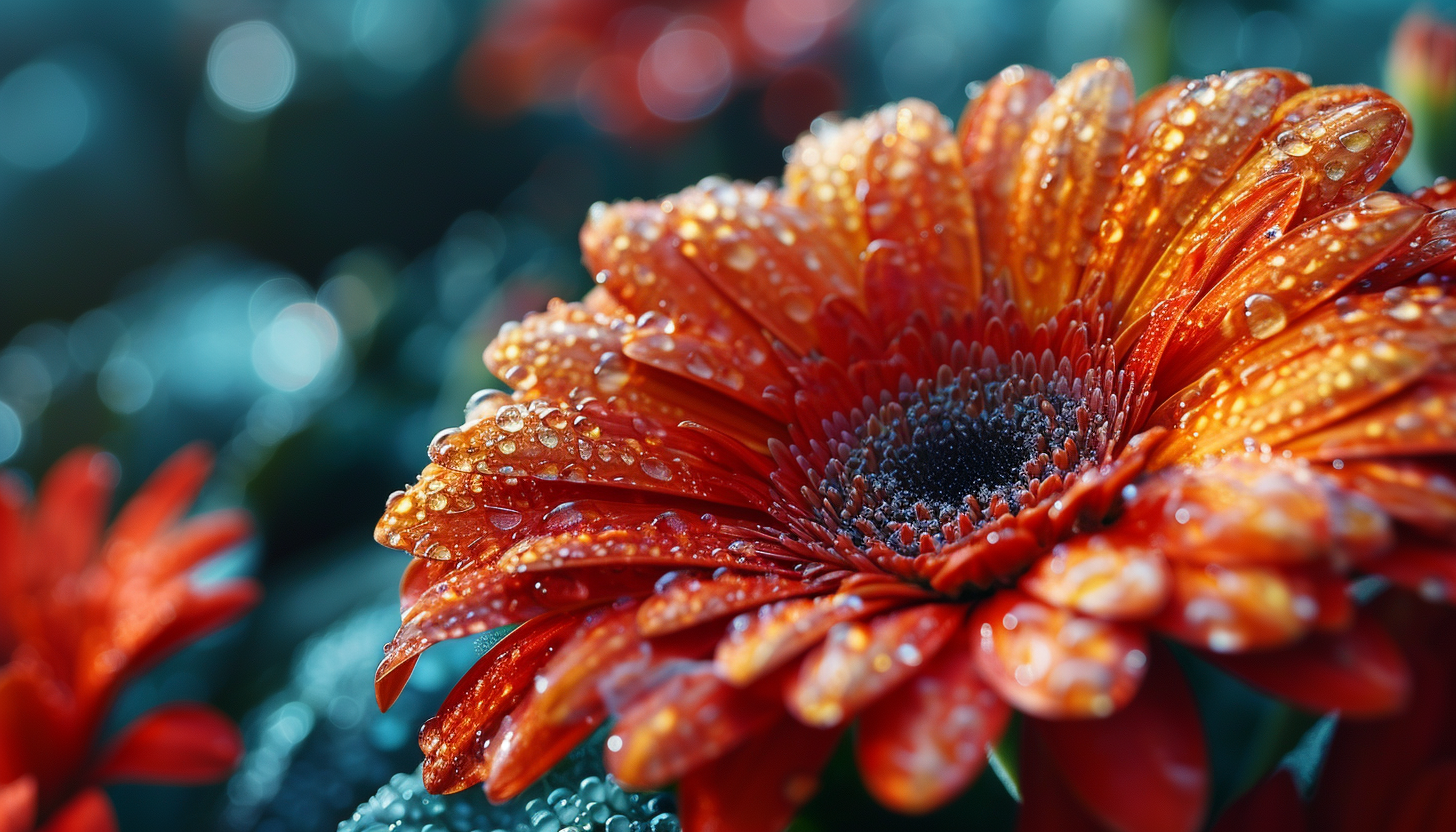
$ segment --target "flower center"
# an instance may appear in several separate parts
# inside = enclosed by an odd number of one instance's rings
[[[1049,380],[1034,372],[1029,378],[1004,366],[976,371],[967,368],[954,375],[945,367],[935,381],[925,380],[895,396],[883,396],[880,408],[856,429],[855,441],[843,443],[817,486],[827,505],[837,507],[837,525],[862,546],[880,541],[902,555],[912,557],[964,536],[991,520],[1035,504],[1051,484],[1057,491],[1065,478],[1098,457],[1106,440],[1106,417],[1083,399],[1083,385],[1070,383],[1055,372]]]

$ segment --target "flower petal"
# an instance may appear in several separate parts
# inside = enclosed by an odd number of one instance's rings
[[[1163,294],[1163,287],[1144,287],[1144,280],[1174,239],[1255,148],[1280,102],[1307,86],[1289,72],[1265,69],[1251,69],[1175,84],[1160,113],[1144,127],[1146,134],[1136,136],[1120,178],[1120,188],[1098,230],[1096,251],[1083,276],[1079,296],[1094,307],[1113,299],[1116,318],[1140,290]]]
[[[711,389],[750,408],[766,408],[761,392],[769,385],[787,386],[788,379],[760,325],[709,282],[679,249],[690,243],[691,228],[679,227],[669,199],[661,203],[634,202],[594,206],[581,234],[581,248],[589,269],[617,300],[639,318],[623,349],[628,356]]]
[[[600,401],[587,399],[577,403],[537,401],[503,406],[492,416],[439,435],[429,448],[433,462],[449,470],[511,478],[527,477],[544,481],[566,480],[685,496],[749,506],[759,504],[731,466],[709,459],[695,436],[608,407]]]
[[[1456,379],[1444,374],[1404,391],[1382,403],[1359,412],[1337,423],[1305,435],[1287,446],[1300,457],[1321,460],[1339,459],[1343,461],[1374,456],[1413,456],[1456,453]]]
[[[716,674],[711,663],[691,663],[627,706],[620,714],[612,729],[614,738],[605,756],[608,771],[627,787],[635,789],[663,789],[690,771],[724,755],[742,742],[769,729],[783,716],[774,685],[767,690],[741,689],[728,684]]]
[[[1425,208],[1409,199],[1380,191],[1348,206],[1343,206],[1299,226],[1247,260],[1210,289],[1185,316],[1163,362],[1160,383],[1179,388],[1222,360],[1276,334],[1315,306],[1363,276],[1415,231],[1425,215]]]
[[[1265,779],[1232,801],[1221,813],[1211,832],[1305,832],[1308,828],[1305,806],[1297,790],[1293,777],[1287,768],[1279,768]]]
[[[1456,534],[1456,480],[1438,468],[1408,461],[1361,460],[1346,462],[1338,469],[1332,469],[1330,474],[1347,486],[1371,499],[1393,518],[1412,525],[1429,534],[1448,538]]]
[[[678,790],[679,812],[684,828],[698,832],[777,832],[787,826],[797,810],[818,790],[819,774],[837,743],[841,729],[824,730],[807,727],[786,714],[776,725],[724,755],[696,769],[683,778]]]
[[[1045,722],[1038,726],[1049,756],[1071,790],[1088,809],[1111,828],[1127,832],[1191,832],[1201,828],[1209,799],[1208,762],[1196,703],[1170,651],[1159,649],[1137,694],[1128,705],[1107,718]]]
[[[961,150],[977,223],[983,270],[987,278],[1009,285],[1009,258],[1011,197],[1016,181],[1016,165],[1038,107],[1055,90],[1055,80],[1045,71],[1017,65],[1003,70],[987,83],[981,94],[969,102],[960,122],[959,131]]]
[[[1419,593],[1426,601],[1451,603],[1456,600],[1456,548],[1449,543],[1434,544],[1411,544],[1403,546],[1388,556],[1374,560],[1362,567],[1365,571],[1383,576],[1393,583]]]
[[[1288,649],[1269,652],[1209,655],[1214,663],[1255,686],[1303,707],[1318,711],[1338,710],[1350,717],[1378,717],[1396,712],[1408,698],[1410,686],[1409,671],[1400,650],[1379,624],[1362,613],[1348,632],[1334,634],[1317,634]]]
[[[55,812],[37,832],[117,832],[118,826],[113,807],[105,793],[100,788],[91,788],[80,793]]]
[[[47,553],[45,557],[33,559],[32,565],[46,588],[63,577],[78,574],[97,550],[113,489],[120,472],[116,459],[109,454],[91,449],[83,448],[68,453],[51,468],[40,485],[36,499],[29,545],[34,551]]]
[[[1282,458],[1235,452],[1200,464],[1165,469],[1140,482],[1121,523],[1143,535],[1146,545],[1155,546],[1175,562],[1231,567],[1254,564],[1298,564],[1321,560],[1344,564],[1368,558],[1386,550],[1394,539],[1389,519],[1373,500],[1342,487],[1341,482],[1320,469]]]
[[[702,623],[791,597],[824,592],[824,586],[771,573],[761,574],[727,571],[710,579],[694,575],[682,575],[665,584],[659,584],[655,594],[643,602],[638,612],[638,628],[645,636],[654,637],[688,629]]]
[[[142,554],[142,549],[181,518],[200,492],[212,467],[212,456],[202,444],[192,444],[178,451],[159,467],[123,506],[109,529],[103,549],[105,559],[125,558],[129,564]]]
[[[744,613],[735,619],[726,637],[718,644],[714,659],[719,675],[739,687],[747,686],[819,642],[834,625],[871,616],[897,605],[893,600],[867,601],[856,595],[843,593],[809,598],[794,598],[762,606],[754,613]]]
[[[1011,237],[1007,262],[1011,271],[1013,293],[1028,321],[1039,324],[1070,300],[1081,274],[1093,254],[1094,236],[1117,187],[1117,178],[1127,146],[1134,97],[1132,80],[1126,65],[1119,60],[1099,59],[1079,64],[1060,80],[1053,94],[1039,106],[1018,163],[1010,220]]]
[[[1320,608],[1316,587],[1307,576],[1270,567],[1203,565],[1173,562],[1172,598],[1154,625],[1156,629],[1186,643],[1224,653],[1266,649],[1287,645],[1304,635],[1319,616]]]
[[[1169,567],[1160,551],[1141,544],[1144,538],[1133,532],[1119,532],[1115,529],[1106,534],[1083,535],[1056,546],[1049,555],[1038,560],[1020,582],[1021,589],[1046,603],[1075,610],[1094,617],[1119,620],[1148,618],[1162,608],[1169,594]]]
[[[580,625],[581,617],[571,615],[546,615],[525,622],[490,649],[457,683],[434,716],[420,730],[420,746],[425,756],[422,775],[431,792],[451,794],[482,782],[489,775],[497,731],[505,717],[525,698],[539,670]]]
[[[36,812],[37,788],[34,776],[26,775],[6,784],[0,784],[0,832],[30,832],[33,827]]]
[[[118,667],[115,657],[104,653],[95,657],[94,674],[87,682],[99,689],[118,673],[124,678],[130,678],[200,637],[228,626],[240,618],[260,600],[262,592],[258,584],[250,580],[234,580],[208,586],[204,589],[188,589],[174,605],[170,600],[153,599],[153,605],[144,612],[153,625],[144,627],[133,621],[134,631],[122,630],[128,635],[139,639],[135,642],[128,640],[117,643],[118,648],[130,654],[129,660]]]
[[[229,718],[211,707],[188,703],[178,703],[160,707],[148,712],[129,725],[103,754],[95,775],[99,781],[180,784],[198,784],[216,782],[230,774],[242,758],[243,744],[239,730]]]
[[[977,606],[972,615],[972,648],[977,670],[985,681],[1019,711],[1047,719],[1105,717],[1131,701],[1141,681],[1147,661],[1147,641],[1141,631],[1126,626],[1078,616],[1069,611],[1050,607],[1017,591],[1005,590]]]
[[[1051,759],[1040,729],[1046,723],[1028,722],[1023,724],[1019,758],[1021,805],[1016,828],[1017,832],[1107,832],[1106,827],[1096,821],[1092,815],[1073,794]]]
[[[837,726],[890,689],[918,673],[925,662],[936,655],[951,637],[960,630],[965,618],[965,606],[953,604],[925,604],[879,615],[868,620],[842,622],[831,628],[823,642],[806,656],[795,679],[788,685],[784,697],[790,711],[806,724],[827,728]]]
[[[503,553],[494,568],[506,573],[542,572],[579,567],[651,565],[666,567],[724,567],[762,572],[782,569],[758,554],[758,547],[735,532],[735,526],[722,523],[710,515],[694,516],[673,510],[663,511],[648,506],[634,516],[628,513],[612,526],[593,528],[589,526],[560,534],[525,540]]]
[[[867,789],[883,805],[900,813],[919,814],[937,809],[961,793],[981,773],[987,758],[987,748],[998,741],[1011,714],[1008,705],[977,676],[970,652],[954,648],[940,651],[918,676],[872,703],[859,718],[855,749],[858,766]]]

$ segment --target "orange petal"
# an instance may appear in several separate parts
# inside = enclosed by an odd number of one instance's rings
[[[1173,82],[1163,92],[1164,99],[1147,111],[1121,175],[1119,190],[1099,228],[1096,251],[1083,277],[1079,296],[1095,306],[1113,299],[1115,317],[1119,316],[1173,240],[1253,150],[1281,101],[1306,86],[1290,73],[1276,70],[1254,69],[1207,77],[1193,82]],[[1148,108],[1147,102],[1139,101],[1140,112]]]
[[[537,617],[521,625],[490,649],[456,684],[436,714],[420,730],[420,746],[425,756],[423,776],[431,792],[454,793],[483,781],[489,775],[491,760],[496,749],[495,736],[504,718],[525,698],[539,670],[583,621],[578,615],[552,615]]]
[[[231,720],[213,708],[191,703],[175,703],[149,711],[128,726],[103,754],[95,776],[99,781],[181,784],[199,784],[220,781],[233,771],[243,754],[242,736]]]
[[[1176,562],[1230,566],[1254,564],[1299,564],[1319,559],[1344,565],[1385,551],[1393,540],[1389,519],[1370,499],[1341,487],[1339,481],[1312,467],[1280,457],[1265,459],[1261,455],[1237,453],[1203,463],[1163,470],[1138,485],[1121,522]]]
[[[784,174],[783,189],[785,202],[809,212],[844,251],[857,255],[864,250],[869,240],[858,189],[865,175],[865,161],[871,141],[871,124],[880,114],[872,112],[863,119],[846,119],[842,121],[816,120],[811,132],[803,134],[793,145]]]
[[[493,568],[505,573],[543,572],[569,568],[609,566],[657,565],[665,568],[698,566],[713,568],[725,567],[757,571],[787,570],[759,556],[754,545],[710,515],[696,516],[676,511],[660,511],[648,505],[642,515],[625,515],[618,523],[600,528],[581,528],[560,534],[525,540],[504,553]]]
[[[823,339],[814,314],[820,304],[836,297],[861,308],[864,302],[859,268],[853,253],[837,245],[807,213],[781,201],[777,192],[766,185],[750,185],[711,178],[672,197],[674,208],[666,222],[682,241],[679,249],[716,288],[801,356],[812,353]]]
[[[709,579],[686,574],[664,585],[659,585],[655,594],[643,602],[638,612],[638,628],[645,636],[654,637],[684,630],[712,620],[787,598],[823,592],[825,587],[775,574],[755,574],[729,571]]]
[[[1292,643],[1308,631],[1321,612],[1314,582],[1303,575],[1270,567],[1203,565],[1174,562],[1171,598],[1166,608],[1153,625],[1156,629],[1186,643],[1224,653],[1241,652],[1279,647]]]
[[[1407,239],[1405,244],[1394,249],[1355,286],[1362,291],[1377,291],[1391,288],[1427,271],[1448,270],[1451,259],[1456,255],[1456,209],[1445,209],[1426,214],[1414,233]],[[1422,202],[1413,195],[1411,199]]]
[[[959,135],[963,160],[977,222],[984,274],[988,278],[1009,286],[1010,211],[1016,180],[1016,165],[1039,105],[1050,96],[1055,88],[1055,80],[1042,70],[1017,65],[1004,69],[986,84],[980,95],[969,102],[960,122]]]
[[[1301,328],[1276,337],[1216,369],[1164,404],[1152,419],[1177,428],[1154,452],[1153,466],[1159,467],[1180,459],[1193,459],[1263,443],[1277,447],[1347,417],[1388,397],[1428,373],[1451,340],[1419,304],[1410,304],[1416,317],[1404,322],[1386,314],[1392,306],[1382,298],[1361,297],[1321,310]],[[1444,310],[1443,301],[1431,305]],[[1367,311],[1370,306],[1387,308]]]
[[[1397,712],[1407,700],[1410,690],[1409,670],[1399,648],[1381,626],[1366,614],[1360,614],[1351,629],[1345,633],[1313,635],[1292,648],[1277,651],[1215,655],[1208,656],[1214,663],[1255,686],[1307,709],[1322,712],[1338,710],[1345,716],[1360,718],[1385,716]]]
[[[443,562],[466,558],[482,561],[491,560],[516,540],[535,530],[541,517],[560,501],[549,499],[540,483],[530,479],[518,481],[514,488],[503,487],[499,479],[469,472],[454,471],[432,463],[426,466],[413,486],[390,497],[384,514],[375,526],[375,540],[382,545],[408,552],[418,557]]]
[[[1352,489],[1371,499],[1393,518],[1412,525],[1430,534],[1448,537],[1456,534],[1456,480],[1444,472],[1431,467],[1407,461],[1362,460],[1342,463],[1339,469],[1332,469],[1330,474]]]
[[[825,728],[837,726],[890,689],[913,676],[960,630],[965,618],[965,607],[951,604],[925,604],[858,621],[841,622],[830,629],[824,641],[806,656],[795,679],[787,686],[785,700],[790,711],[807,724]]]
[[[1299,456],[1312,459],[1347,461],[1374,456],[1415,456],[1456,453],[1456,378],[1441,376],[1402,392],[1383,403],[1359,412],[1342,421],[1306,435],[1287,446]]]
[[[755,502],[744,493],[741,477],[733,477],[730,469],[704,458],[696,438],[606,406],[588,398],[577,405],[542,401],[502,406],[492,418],[479,420],[436,437],[429,450],[434,463],[454,471],[505,477],[527,477],[548,482],[560,479],[658,492],[753,506]]]
[[[720,676],[741,687],[750,684],[816,644],[836,624],[869,617],[896,605],[892,600],[866,601],[852,593],[785,600],[762,606],[754,613],[745,613],[735,618],[727,636],[718,644],[714,660]]]
[[[809,728],[786,714],[776,725],[724,755],[700,767],[684,777],[677,791],[683,828],[700,832],[778,832],[787,826],[798,809],[818,790],[820,772],[831,755],[841,731]]]
[[[634,604],[601,611],[584,620],[574,637],[561,646],[538,674],[532,690],[501,724],[485,787],[486,795],[497,803],[519,794],[590,734],[607,718],[601,683],[607,674],[630,675],[648,670],[653,652],[636,632]]]
[[[1203,370],[1276,335],[1322,301],[1333,296],[1364,275],[1417,229],[1424,216],[1424,208],[1406,198],[1384,192],[1373,194],[1352,205],[1344,206],[1299,226],[1252,257],[1212,287],[1187,313],[1169,350],[1159,383],[1179,387],[1198,376]]]
[[[788,380],[758,322],[710,283],[684,254],[695,241],[687,218],[674,215],[671,198],[660,203],[633,202],[594,206],[581,233],[582,255],[600,283],[625,307],[639,317],[624,349],[629,356],[713,390],[751,408],[765,408],[761,393],[767,385],[785,386]]]
[[[1037,726],[1046,743],[1046,751],[1072,792],[1108,827],[1126,832],[1192,832],[1202,827],[1209,800],[1208,762],[1197,706],[1172,654],[1164,648],[1155,652],[1151,667],[1135,698],[1125,707],[1106,719],[1068,720],[1041,723]]]
[[[721,757],[742,742],[765,731],[783,716],[775,690],[759,691],[736,688],[717,676],[711,663],[699,663],[678,671],[645,695],[628,705],[616,719],[605,757],[608,771],[627,787],[635,789],[663,789],[693,769]]]
[[[1047,719],[1102,717],[1113,713],[1132,699],[1145,672],[1148,644],[1142,632],[1127,626],[1080,617],[1069,611],[1048,606],[1015,590],[1005,590],[977,606],[972,615],[972,649],[977,669],[983,679],[1017,710]]]
[[[1058,84],[1052,95],[1039,106],[1018,163],[1010,224],[1012,231],[1008,256],[1013,292],[1029,322],[1038,323],[1050,317],[1070,299],[1093,252],[1093,240],[1114,192],[1128,141],[1133,101],[1132,79],[1126,65],[1117,60],[1098,59],[1075,66]]]
[[[436,642],[475,635],[497,627],[521,622],[554,610],[571,609],[649,593],[659,571],[611,569],[574,571],[562,574],[504,574],[489,568],[467,568],[454,572],[422,594],[421,599],[403,614],[403,621],[394,638],[385,647],[385,658],[376,672],[376,689],[386,686],[385,679],[399,672],[407,677],[414,658]]]
[[[1244,163],[1210,210],[1217,211],[1243,189],[1268,176],[1283,173],[1297,173],[1307,181],[1300,218],[1314,217],[1345,203],[1352,203],[1381,186],[1404,158],[1403,136],[1408,132],[1409,117],[1399,104],[1380,90],[1359,86],[1329,86],[1310,89],[1293,96],[1279,107],[1265,135],[1266,143]]]
[[[941,807],[970,785],[985,765],[988,747],[998,742],[1011,713],[1009,707],[977,675],[969,652],[958,647],[941,651],[916,678],[884,695],[865,710],[859,720],[855,748],[858,766],[867,789],[883,805],[902,814],[920,814]]]
[[[1068,608],[1094,617],[1118,620],[1147,618],[1161,609],[1169,593],[1169,568],[1161,552],[1141,544],[1144,536],[1132,533],[1119,533],[1115,528],[1107,534],[1082,535],[1056,546],[1049,556],[1039,559],[1020,581],[1020,589],[1051,605]]]
[[[914,310],[967,309],[980,298],[982,278],[975,215],[958,145],[945,119],[932,104],[912,99],[884,108],[866,120],[871,141],[865,161],[864,210],[869,241],[895,244],[904,254],[909,282],[890,287],[866,285],[866,293],[875,301],[871,311],[890,321],[904,321]],[[882,303],[902,306],[898,312],[880,311]]]

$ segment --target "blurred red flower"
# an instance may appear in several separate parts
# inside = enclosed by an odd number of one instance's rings
[[[771,131],[789,141],[816,115],[839,106],[840,84],[812,59],[816,50],[851,19],[854,0],[699,0],[666,6],[638,0],[508,0],[494,6],[460,66],[461,87],[468,103],[483,114],[505,116],[530,107],[573,106],[590,124],[609,133],[632,135],[659,133],[678,123],[700,119],[718,108],[734,88],[750,82],[768,84],[761,118]]]
[[[118,467],[111,455],[88,449],[73,451],[48,473],[32,505],[22,483],[10,473],[0,474],[0,651],[0,818],[0,830],[104,830],[116,827],[110,804],[98,785],[111,782],[210,783],[230,773],[242,753],[241,736],[228,718],[211,708],[186,702],[161,706],[140,717],[98,752],[94,744],[120,687],[165,656],[236,619],[257,601],[258,587],[242,578],[200,588],[191,582],[193,567],[247,538],[251,524],[243,511],[220,511],[182,521],[211,467],[210,456],[195,446],[176,454],[147,482],[102,535]]]
[[[392,497],[376,537],[417,556],[402,580],[403,623],[376,677],[386,707],[430,643],[521,623],[470,671],[421,733],[427,786],[447,792],[482,783],[492,799],[513,797],[610,717],[607,768],[629,787],[658,788],[676,781],[688,830],[780,830],[807,797],[839,736],[856,719],[855,753],[868,790],[888,808],[915,814],[942,806],[979,775],[1014,710],[1024,713],[1022,828],[1182,832],[1202,827],[1209,779],[1194,699],[1160,637],[1187,645],[1248,682],[1305,707],[1359,717],[1393,713],[1408,695],[1407,667],[1392,639],[1346,593],[1352,576],[1370,572],[1449,600],[1456,575],[1456,490],[1443,455],[1455,450],[1456,300],[1428,270],[1456,252],[1456,225],[1435,191],[1408,197],[1376,191],[1407,152],[1411,129],[1403,108],[1366,86],[1315,87],[1286,70],[1248,70],[1160,86],[1138,100],[1124,64],[1097,59],[1059,80],[1023,66],[1002,71],[969,105],[956,132],[931,105],[911,100],[807,134],[795,145],[781,187],[709,181],[659,201],[594,206],[580,239],[598,289],[502,330],[485,359],[514,392],[487,391],[469,405],[465,425],[438,435],[418,484]]]

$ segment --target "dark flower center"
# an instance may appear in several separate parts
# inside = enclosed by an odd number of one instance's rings
[[[1105,417],[1084,401],[1082,385],[1069,383],[1057,374],[1048,380],[1034,373],[1029,379],[1002,367],[990,370],[962,370],[957,376],[943,368],[939,378],[882,398],[882,405],[857,428],[855,441],[843,443],[818,486],[825,503],[837,507],[837,525],[862,546],[878,540],[903,555],[914,556],[961,537],[992,519],[1035,504],[1048,481],[1057,484],[1098,455],[1106,436]]]

